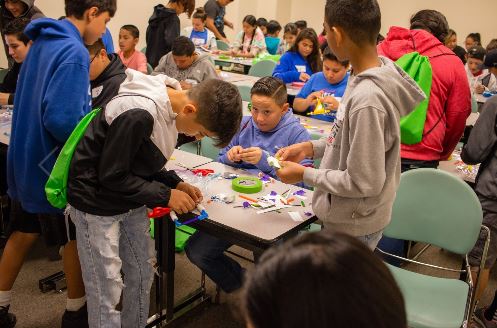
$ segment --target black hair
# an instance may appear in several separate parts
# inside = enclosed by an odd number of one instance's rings
[[[190,19],[192,15],[194,10],[195,10],[195,0],[169,0],[169,3],[174,3],[183,5],[184,11],[187,15]]]
[[[303,20],[299,20],[295,22],[295,24],[297,27],[297,28],[301,30],[307,28],[308,24],[307,26],[307,21]]]
[[[340,64],[345,67],[347,67],[349,66],[349,62],[348,60],[342,61],[338,60],[338,59],[334,54],[329,47],[326,47],[323,53],[323,61],[326,60],[334,61],[339,63]]]
[[[102,39],[101,38],[91,45],[86,45],[86,47],[90,55],[91,56],[95,56],[99,52],[102,50],[105,50],[105,46]]]
[[[256,16],[251,15],[247,15],[243,18],[243,22],[246,23],[247,23],[253,27],[259,26],[257,25],[257,21],[255,17]]]
[[[376,44],[378,44],[385,40],[385,37],[380,33],[379,33],[376,40]]]
[[[492,39],[488,44],[486,47],[486,49],[487,53],[493,50],[497,49],[497,39]]]
[[[266,27],[268,35],[269,34],[274,34],[280,32],[282,28],[278,21],[274,20],[270,20],[272,21],[269,21]]]
[[[106,12],[112,17],[114,16],[117,8],[117,0],[65,0],[65,12],[66,16],[73,16],[77,19],[81,19],[85,11],[93,7],[97,7],[99,14]]]
[[[381,26],[381,12],[377,0],[327,0],[325,10],[325,18],[326,22],[330,28],[337,27],[342,28],[347,35],[355,44],[360,45],[366,44],[375,45]]]
[[[266,18],[261,17],[256,20],[256,25],[260,27],[263,26],[267,26],[268,22]]]
[[[402,294],[387,266],[360,241],[356,238],[342,233],[330,231],[322,231],[317,233],[306,233],[267,250],[262,256],[256,267],[247,276],[241,295],[241,307],[246,319],[256,328],[310,328],[345,327],[394,328],[407,327],[406,312]]]
[[[254,15],[247,15],[243,18],[243,22],[248,24],[257,29],[257,21]],[[255,37],[256,30],[254,30],[250,43],[248,47],[248,51],[250,52],[251,47],[254,41]],[[240,50],[242,50],[245,37],[245,33],[243,33],[242,36],[241,40],[242,40],[241,44],[239,47]]]
[[[208,16],[203,7],[200,7],[196,9],[192,17],[197,19],[201,19],[203,23],[204,22],[205,22]]]
[[[194,54],[195,50],[195,46],[191,40],[188,37],[184,36],[178,36],[173,42],[171,51],[174,56],[191,56]]]
[[[23,17],[21,18],[17,18],[11,21],[7,24],[3,30],[3,34],[6,35],[15,35],[15,37],[26,45],[28,44],[30,40],[24,33],[25,28],[29,24],[31,20],[27,18]]]
[[[135,38],[139,38],[139,29],[134,25],[128,24],[123,26],[120,28],[130,32],[134,39]]]
[[[197,104],[198,108],[196,121],[207,129],[215,134],[215,145],[218,147],[225,147],[230,143],[234,135],[238,132],[242,118],[242,99],[237,87],[228,82],[217,79],[209,79],[201,82],[188,91],[189,98]]]
[[[469,35],[465,38],[470,38],[474,40],[477,44],[477,45],[481,45],[481,37],[480,33],[475,32],[477,33],[473,33],[467,34]]]
[[[420,29],[425,30],[431,34],[436,38],[442,43],[445,44],[445,41],[449,32],[449,25],[445,16],[441,12],[434,10],[421,10],[412,16],[410,20],[410,29]]]
[[[302,40],[307,39],[311,41],[313,45],[313,49],[312,52],[306,59],[314,73],[322,71],[322,62],[320,54],[320,48],[316,33],[313,29],[309,28],[301,30],[298,35],[295,42],[292,46],[289,51],[299,53],[298,45]]]
[[[284,33],[289,33],[293,35],[298,35],[298,29],[296,24],[294,23],[287,23],[284,28]]]
[[[251,89],[251,96],[256,95],[264,96],[272,98],[277,105],[281,106],[287,102],[287,91],[285,83],[281,80],[277,78],[271,76],[263,77],[257,81],[255,83]]]

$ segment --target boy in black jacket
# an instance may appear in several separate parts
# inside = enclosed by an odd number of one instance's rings
[[[5,35],[5,41],[8,47],[8,51],[14,60],[15,61],[13,65],[9,70],[4,79],[0,84],[0,105],[13,105],[18,78],[22,63],[27,55],[32,42],[23,32],[27,25],[29,24],[30,20],[26,18],[18,18],[8,23],[3,31],[3,35]]]
[[[100,108],[106,105],[113,97],[117,95],[121,84],[126,79],[125,67],[118,55],[114,53],[108,54],[102,39],[100,39],[92,45],[87,47],[90,57],[90,68],[89,72],[90,76],[92,103],[92,108]]]
[[[155,255],[150,234],[146,208],[169,207],[179,214],[192,211],[202,199],[200,190],[182,181],[175,173],[164,168],[176,145],[178,133],[183,133],[200,139],[204,136],[216,137],[220,146],[226,146],[238,130],[242,116],[242,103],[240,94],[233,84],[218,80],[207,80],[187,91],[181,90],[179,82],[164,75],[150,76],[128,68],[126,80],[122,83],[118,93],[93,120],[76,148],[70,167],[67,194],[70,216],[76,226],[78,248],[88,301],[88,314],[90,327],[136,327],[144,327],[147,321]],[[123,291],[122,312],[117,311],[116,307],[120,300]],[[121,276],[121,267],[124,274],[124,282]]]
[[[195,0],[169,0],[166,6],[160,4],[154,7],[154,11],[152,15],[149,19],[149,24],[146,33],[146,41],[147,45],[146,52],[147,62],[154,68],[156,67],[162,57],[171,51],[173,41],[180,35],[180,21],[178,16],[183,13],[187,14],[188,18],[190,18],[195,8]]]

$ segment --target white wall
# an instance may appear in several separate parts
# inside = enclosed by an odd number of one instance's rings
[[[445,14],[451,27],[459,34],[459,45],[463,43],[465,37],[468,33],[479,31],[482,35],[482,41],[485,46],[493,38],[497,38],[497,24],[494,16],[497,11],[497,0],[415,0],[379,0],[382,12],[382,32],[384,35],[391,25],[408,26],[410,16],[417,11],[423,9],[436,9]],[[324,13],[325,0],[236,0],[227,6],[227,18],[235,24],[235,31],[225,28],[228,38],[233,39],[235,32],[241,29],[241,21],[245,15],[252,14],[258,17],[264,17],[278,20],[282,26],[291,21],[304,19],[319,33],[322,28]],[[144,38],[148,20],[153,11],[153,7],[161,2],[157,0],[118,0],[118,11],[109,24],[114,40],[116,48],[119,29],[123,24],[134,24],[140,29],[142,36],[138,48],[145,46]],[[58,17],[64,15],[64,0],[36,0],[36,5],[49,17]],[[6,67],[6,62],[4,52],[0,45],[0,67]],[[187,15],[181,15],[182,26],[188,25]],[[203,5],[207,0],[197,0],[197,7]]]

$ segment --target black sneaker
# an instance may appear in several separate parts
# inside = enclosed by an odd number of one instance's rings
[[[16,316],[11,313],[7,312],[9,311],[9,306],[5,306],[7,307],[0,307],[0,327],[5,328],[11,328],[15,327],[17,320],[16,321]]]
[[[89,328],[88,322],[88,318],[87,305],[85,302],[85,304],[82,308],[77,311],[65,311],[62,317],[62,323],[61,327],[64,328]]]

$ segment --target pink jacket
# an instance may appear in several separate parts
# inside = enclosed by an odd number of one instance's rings
[[[460,59],[431,34],[423,30],[410,30],[399,27],[391,27],[385,40],[378,45],[378,53],[395,61],[405,54],[416,51],[423,55],[428,57],[432,66],[433,76],[431,92],[422,142],[412,145],[401,145],[401,157],[407,159],[433,161],[448,159],[458,142],[464,131],[466,120],[471,112],[471,95],[465,69]]]
[[[126,67],[129,68],[139,71],[145,74],[147,74],[147,60],[145,54],[144,54],[140,51],[135,50],[135,51],[132,55],[132,56],[127,59],[124,58],[124,54],[123,51],[119,51],[118,54],[121,60]]]

